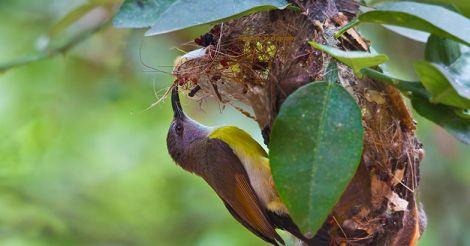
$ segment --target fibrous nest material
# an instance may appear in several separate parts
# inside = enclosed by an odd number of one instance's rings
[[[333,37],[335,32],[351,18],[351,13],[342,14],[338,4],[343,1],[329,1],[328,12],[311,12],[323,6],[312,1],[297,1],[303,12],[288,10],[277,10],[253,14],[215,26],[211,31],[194,40],[202,49],[187,54],[179,59],[173,72],[176,78],[175,85],[187,90],[188,95],[196,100],[203,100],[208,97],[216,98],[220,103],[233,105],[238,101],[252,108],[254,115],[240,109],[245,115],[249,115],[257,121],[268,143],[270,129],[285,98],[296,89],[304,84],[323,79],[325,66],[332,58],[309,46],[307,41],[313,41],[338,47],[344,50],[368,49],[368,43],[354,30],[349,31],[338,40]],[[419,163],[423,157],[422,147],[415,137],[415,124],[401,96],[395,89],[380,82],[365,78],[359,79],[345,65],[339,65],[340,82],[356,99],[362,110],[365,131],[362,161],[356,174],[324,226],[333,245],[345,243],[352,245],[414,245],[421,234],[425,223],[424,211],[419,210],[415,198],[419,181]],[[320,19],[318,13],[324,14]],[[336,4],[334,9],[330,4]]]
[[[274,118],[281,101],[294,90],[305,83],[318,79],[323,67],[322,53],[309,47],[307,40],[322,40],[308,20],[297,12],[289,11],[274,11],[255,14],[216,26],[207,34],[195,40],[205,47],[194,57],[190,55],[181,58],[173,72],[177,79],[178,84],[189,91],[193,90],[194,98],[214,97],[224,104],[238,101],[252,107],[257,121],[261,127],[269,126]],[[261,22],[267,25],[260,26]]]

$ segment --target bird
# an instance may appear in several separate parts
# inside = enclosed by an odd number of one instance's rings
[[[182,111],[177,85],[174,85],[171,94],[171,102],[174,115],[167,136],[167,146],[169,154],[176,163],[185,170],[203,178],[220,198],[231,215],[246,228],[260,238],[273,245],[285,245],[284,241],[276,231],[276,228],[287,231],[308,245],[315,245],[316,238],[310,239],[304,236],[299,228],[292,219],[287,208],[278,195],[271,175],[268,156],[263,147],[246,132],[235,126],[210,127],[202,125],[189,117]]]

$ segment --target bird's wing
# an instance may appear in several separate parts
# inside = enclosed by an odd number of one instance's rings
[[[278,235],[273,226],[270,222],[264,208],[261,205],[249,181],[247,173],[239,159],[228,145],[224,142],[218,139],[208,139],[206,152],[207,162],[204,168],[205,175],[203,175],[209,184],[223,200],[227,207],[235,218],[241,222],[246,227],[265,240],[276,245],[276,240],[283,244],[282,238]]]

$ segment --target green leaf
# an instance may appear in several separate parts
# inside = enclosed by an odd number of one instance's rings
[[[215,0],[200,0],[196,1],[192,0],[177,0],[156,19],[151,28],[145,35],[149,36],[161,34],[199,25],[220,22],[250,14],[256,12],[275,9],[285,9],[288,5],[287,1],[283,0],[255,0],[247,1],[227,0],[223,1]]]
[[[426,43],[430,35],[429,33],[413,29],[402,27],[390,25],[382,25],[384,28],[394,33],[402,36],[417,42]]]
[[[294,220],[304,232],[310,232],[315,233],[321,226],[342,194],[355,173],[361,159],[363,144],[363,130],[360,110],[355,100],[343,87],[335,83],[321,82],[313,82],[300,88],[289,96],[283,104],[273,126],[269,147],[271,168],[274,181],[281,197],[288,208]]]
[[[342,35],[348,30],[354,27],[360,23],[357,19],[353,19],[345,25],[340,28],[336,33],[335,31],[335,38],[337,39]]]
[[[470,45],[470,20],[459,14],[440,6],[434,5],[411,2],[392,2],[379,5],[376,10],[369,11],[359,16],[358,18],[360,22],[376,23],[381,24],[386,24],[411,28],[435,34],[442,37],[449,38],[467,45]]]
[[[330,55],[339,61],[343,63],[352,68],[355,74],[360,74],[360,70],[363,68],[376,66],[385,62],[388,61],[388,56],[381,54],[373,54],[368,52],[356,51],[344,51],[330,46],[319,44],[309,40],[309,44],[315,48],[320,50]]]
[[[417,73],[426,89],[430,92],[432,96],[429,100],[433,103],[440,103],[464,109],[470,109],[470,70],[470,64],[467,62],[470,61],[470,57],[466,55],[467,59],[464,59],[456,65],[458,69],[451,69],[447,70],[444,66],[424,61],[422,61],[415,63],[415,68]],[[458,66],[462,65],[462,67]]]
[[[113,20],[113,26],[121,28],[137,28],[150,27],[155,23],[162,13],[166,11],[170,6],[178,0],[125,0]]]
[[[470,17],[470,1],[464,0],[416,0],[412,2],[432,3],[435,4],[440,4],[444,6],[451,7],[460,13],[467,17]],[[365,0],[367,6],[375,5],[379,3],[386,2],[396,2],[396,0]]]
[[[373,79],[379,80],[393,86],[402,92],[405,96],[409,97],[414,96],[418,96],[424,99],[429,100],[431,97],[431,95],[426,89],[420,81],[406,81],[394,78],[389,76],[385,74],[370,68],[365,68],[361,70],[362,74]]]
[[[470,144],[470,115],[464,113],[463,110],[440,104],[433,104],[423,99],[416,97],[411,100],[413,108],[421,115],[427,119],[439,125],[445,129],[459,140],[466,144]]]
[[[444,1],[448,2],[454,6],[457,10],[468,18],[470,18],[470,1],[462,0],[458,1],[450,0],[437,0],[440,1]]]
[[[439,4],[447,5],[447,6],[451,7],[462,14],[468,17],[470,17],[470,1],[464,0],[417,0],[417,2],[425,2]]]
[[[448,73],[452,76],[452,85],[457,91],[460,96],[470,99],[470,52],[465,52],[467,53],[462,54],[458,59],[447,68]]]
[[[447,65],[447,66],[451,64],[461,56],[460,44],[452,40],[434,35],[430,35],[427,42],[425,50],[425,56],[426,60],[435,63]]]

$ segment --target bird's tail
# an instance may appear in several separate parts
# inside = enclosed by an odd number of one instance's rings
[[[323,227],[318,230],[316,234],[313,238],[309,239],[306,240],[308,241],[303,241],[309,246],[329,246],[331,241],[328,231],[325,227]]]
[[[268,211],[268,215],[272,223],[278,228],[287,231],[300,240],[304,244],[300,244],[303,246],[307,245],[308,246],[330,246],[330,237],[328,231],[327,226],[322,226],[322,227],[313,238],[309,238],[302,234],[302,233],[298,227],[293,221],[288,214],[284,214],[280,215],[272,211]]]

